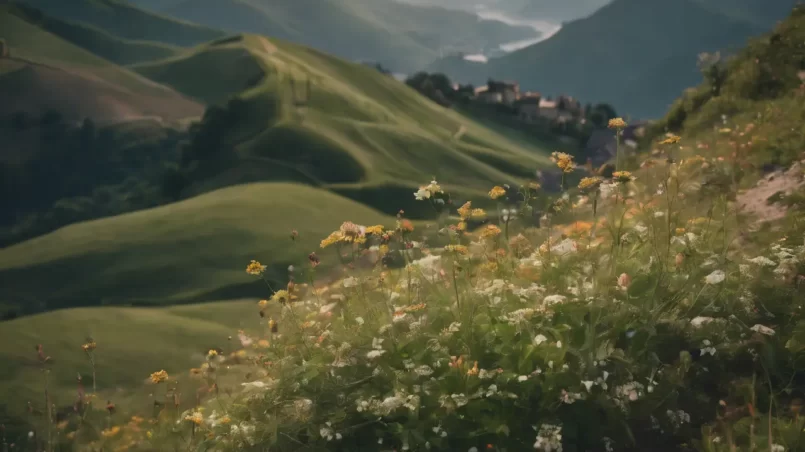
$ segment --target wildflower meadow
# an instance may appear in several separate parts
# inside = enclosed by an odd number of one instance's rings
[[[346,221],[301,263],[288,269],[287,286],[274,288],[265,276],[266,265],[257,260],[247,263],[244,278],[264,279],[265,300],[255,299],[254,315],[261,318],[262,329],[238,331],[182,376],[142,365],[151,400],[128,403],[125,410],[95,397],[96,390],[82,385],[73,411],[59,418],[49,412],[35,432],[42,450],[53,451],[68,443],[80,450],[463,451],[776,451],[799,450],[805,421],[800,416],[805,387],[805,323],[802,318],[805,247],[800,213],[793,208],[785,221],[771,230],[740,212],[734,196],[749,181],[725,146],[699,154],[695,144],[670,133],[653,141],[650,155],[627,155],[619,145],[616,170],[609,179],[577,167],[571,154],[555,153],[553,159],[563,175],[582,174],[579,184],[546,194],[537,181],[490,187],[489,195],[498,208],[484,210],[451,197],[435,179],[411,195],[440,213],[436,223],[412,223],[401,211],[395,224],[363,226]],[[713,131],[714,143],[751,131],[751,124],[736,125],[730,130]],[[90,340],[75,351],[84,354],[94,370],[94,352],[105,345]],[[335,259],[341,268],[335,275],[317,274],[320,262]],[[46,374],[49,357],[40,346],[38,353]],[[618,117],[609,126],[619,132],[627,125]],[[179,407],[190,398],[191,408]]]

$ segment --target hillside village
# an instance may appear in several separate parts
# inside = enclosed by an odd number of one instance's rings
[[[563,94],[555,97],[545,96],[539,92],[520,90],[520,84],[516,81],[504,81],[489,79],[487,84],[477,87],[466,85],[453,84],[452,88],[457,97],[466,103],[481,107],[491,107],[498,113],[509,116],[527,128],[546,130],[560,141],[579,146],[582,154],[591,160],[593,164],[602,164],[616,154],[615,134],[604,126],[607,120],[617,116],[613,108],[607,105],[583,105],[579,99]],[[624,145],[631,149],[636,149],[640,138],[644,135],[648,120],[631,121],[621,134]]]

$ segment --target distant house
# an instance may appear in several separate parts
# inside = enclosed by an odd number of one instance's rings
[[[557,107],[560,111],[568,113],[571,117],[579,117],[583,116],[583,108],[581,102],[570,96],[561,95],[557,99]]]
[[[528,123],[535,123],[539,118],[539,106],[541,98],[539,93],[525,93],[520,99],[516,101],[514,105],[516,109],[518,117],[521,121]]]
[[[517,82],[505,81],[495,81],[490,79],[487,84],[487,91],[493,93],[499,93],[502,98],[502,102],[508,105],[513,105],[515,101],[519,98],[519,85]]]
[[[502,102],[502,94],[498,93],[490,92],[487,85],[485,85],[474,89],[474,93],[475,97],[479,102],[488,103],[498,103]]]

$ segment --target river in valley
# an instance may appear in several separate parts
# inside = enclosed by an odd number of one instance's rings
[[[480,54],[464,55],[466,60],[483,63],[487,62],[489,57],[498,56],[503,53],[510,53],[540,42],[551,37],[561,29],[561,25],[545,21],[517,18],[502,12],[481,7],[476,10],[476,13],[481,20],[493,20],[505,23],[511,26],[525,26],[533,28],[538,34],[533,38],[515,41],[500,45],[499,52],[494,52],[491,54]]]

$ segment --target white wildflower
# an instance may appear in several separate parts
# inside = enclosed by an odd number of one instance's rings
[[[726,277],[725,271],[720,270],[716,270],[705,277],[705,283],[712,285],[718,284],[724,281]]]
[[[750,328],[752,331],[769,336],[773,336],[775,334],[775,330],[773,329],[760,324],[756,324]]]
[[[769,267],[778,265],[775,262],[768,258],[763,256],[759,256],[751,259],[746,259],[750,262],[757,265],[762,266],[767,266]]]
[[[709,340],[704,340],[702,343],[703,346],[700,351],[702,355],[711,354],[709,355],[714,356],[716,353],[716,349],[714,348]]]
[[[697,328],[710,323],[716,319],[709,317],[702,316],[698,316],[691,320],[691,325]]]
[[[534,449],[540,450],[543,452],[562,452],[562,427],[560,426],[549,424],[544,424],[539,427],[539,429],[534,446],[533,444]]]

